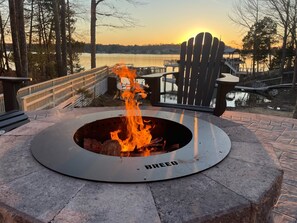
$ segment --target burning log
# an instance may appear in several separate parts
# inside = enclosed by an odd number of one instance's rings
[[[127,157],[133,157],[146,156],[163,154],[164,153],[173,151],[179,148],[179,144],[175,144],[171,145],[170,146],[166,145],[166,140],[165,140],[161,137],[153,139],[150,144],[148,144],[140,148],[136,148],[132,151],[128,152],[124,152],[122,151],[120,143],[116,140],[110,140],[112,139],[107,140],[102,143],[96,139],[86,138],[84,140],[84,145],[83,143],[84,148],[90,151],[101,154],[106,155],[114,156]]]
[[[102,143],[99,141],[95,139],[87,138],[85,138],[84,141],[84,148],[90,151],[97,153],[101,153],[102,147]]]
[[[180,148],[180,145],[178,144],[174,144],[172,145],[165,150],[168,152],[170,152],[176,150]]]
[[[103,144],[99,141],[95,139],[85,138],[84,141],[84,148],[88,150],[93,152],[102,154],[106,155],[115,156],[120,156],[121,154],[121,147],[118,141],[114,140],[106,140]]]
[[[112,156],[120,156],[121,154],[121,147],[118,141],[114,140],[108,140],[104,142],[102,146],[103,147],[101,151],[102,154],[104,154]]]

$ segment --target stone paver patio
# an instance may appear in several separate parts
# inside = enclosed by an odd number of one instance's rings
[[[277,203],[274,208],[273,212],[274,222],[281,223],[297,223],[297,120],[295,119],[273,116],[268,116],[260,114],[245,113],[241,112],[226,111],[222,117],[235,122],[240,123],[252,131],[268,146],[272,148],[275,152],[282,168],[284,171],[284,175],[281,194]]]
[[[223,114],[222,119],[230,120],[234,122],[242,125],[254,133],[267,149],[268,147],[275,152],[276,156],[272,153],[270,157],[280,164],[284,171],[282,189],[280,197],[273,210],[273,222],[297,223],[297,133],[297,120],[288,118],[240,112],[227,111]],[[18,146],[18,140],[29,139],[34,131],[38,133],[40,129],[43,129],[64,118],[59,111],[51,110],[33,112],[28,114],[31,120],[38,124],[35,129],[29,129],[27,134],[25,128],[22,132],[12,143]],[[81,195],[75,197],[77,202],[83,201],[83,196],[90,196],[89,199],[99,199],[95,197],[91,197],[88,191],[84,191],[82,182],[69,180],[69,190],[65,190],[64,187],[56,194],[63,197],[69,194]],[[39,221],[28,216],[26,218],[18,219],[18,212],[15,210],[0,202],[0,222],[2,222],[1,215],[10,215],[15,222],[37,222]],[[19,164],[15,162],[14,166],[8,167],[13,169],[15,175],[20,174],[19,169],[25,169],[30,177],[34,174],[35,164],[29,163],[25,166],[18,166]],[[71,222],[71,218],[76,219],[84,216],[76,216],[72,212],[67,213],[70,209],[65,208],[58,216],[68,215],[70,217],[68,222]],[[41,219],[50,219],[53,213],[46,213],[38,207],[33,211],[42,213]],[[44,173],[44,179],[39,179],[36,175],[36,185],[41,185],[48,176],[48,172],[45,168]],[[19,180],[9,184],[18,188],[19,184],[26,184],[26,181]],[[64,207],[73,205],[70,203],[66,204],[56,204],[58,211]],[[3,183],[0,178],[0,186],[2,183],[2,191],[7,191],[5,196],[9,196],[9,192],[10,188],[3,188]],[[15,156],[27,156],[20,149]],[[59,182],[60,177],[57,175],[52,182]],[[48,190],[58,189],[52,185],[48,185]],[[45,205],[53,207],[55,204],[50,204],[50,199],[44,201],[49,203]],[[10,136],[17,136],[17,128]],[[19,198],[13,197],[11,202],[17,202]],[[134,190],[141,192],[140,188],[136,186]],[[9,181],[11,176],[6,176],[5,181]],[[34,195],[38,199],[39,194],[32,194],[32,200]],[[91,208],[89,204],[83,204],[87,208]],[[77,191],[71,191],[71,188],[78,188]],[[30,211],[31,206],[23,208]],[[26,179],[26,175],[22,175],[22,179]],[[155,216],[147,216],[149,220]],[[1,140],[2,145],[5,145],[5,141]],[[97,190],[95,185],[91,190]],[[88,112],[93,111],[90,107]],[[110,197],[114,196],[111,191]],[[72,187],[74,183],[76,187]],[[10,135],[10,132],[5,135]],[[125,190],[125,185],[122,189]],[[249,137],[247,135],[243,137]],[[134,208],[137,209],[136,205]]]

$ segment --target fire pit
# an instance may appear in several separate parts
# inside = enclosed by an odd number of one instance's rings
[[[125,112],[117,107],[66,109],[61,111],[51,110],[43,110],[35,112],[31,122],[5,134],[0,137],[1,151],[0,192],[0,200],[1,204],[0,217],[8,221],[12,218],[20,221],[35,222],[37,218],[43,222],[199,222],[207,223],[212,222],[232,223],[245,222],[266,222],[280,192],[283,172],[274,160],[273,149],[264,138],[259,136],[241,124],[207,114],[181,110],[152,107],[142,107],[144,117],[158,118],[174,122],[182,125],[189,129],[192,135],[190,142],[175,151],[144,157],[123,157],[103,155],[86,150],[77,144],[74,139],[75,133],[86,124],[106,119],[122,117]],[[136,173],[141,180],[147,177],[146,181],[173,173],[180,176],[184,173],[189,174],[191,170],[202,170],[201,165],[206,162],[214,163],[213,159],[207,162],[207,157],[217,158],[226,154],[211,152],[209,141],[213,140],[218,149],[227,143],[218,138],[214,138],[217,125],[227,133],[232,143],[231,151],[225,159],[217,165],[202,172],[185,177],[150,183],[146,182],[134,184],[92,182],[63,175],[39,165],[31,155],[30,149],[43,165],[54,167],[56,171],[67,170],[68,175],[74,175],[80,173],[84,178],[89,175],[97,176],[105,172],[104,177],[111,181],[108,175],[119,176],[126,182]],[[245,119],[252,118],[246,123],[254,123],[253,117],[259,120],[257,115],[235,113]],[[128,171],[123,168],[131,168],[132,172],[125,176],[120,176]],[[198,145],[198,152],[193,149],[193,145]],[[145,165],[150,165],[151,169],[146,169]],[[215,125],[207,125],[208,121]],[[266,124],[262,123],[263,127],[267,128]],[[211,136],[205,134],[211,131]]]
[[[119,138],[127,138],[127,134],[126,117],[114,117],[112,118],[102,119],[86,124],[77,130],[74,136],[74,140],[79,146],[96,153],[107,155],[131,157],[135,157],[157,155],[174,151],[184,146],[190,142],[192,138],[192,133],[188,128],[181,124],[168,120],[152,117],[142,117],[144,122],[152,126],[150,133],[151,133],[153,140],[147,145],[140,148],[136,148],[130,152],[121,151],[121,147],[116,140],[110,140],[110,133],[114,132],[118,129],[122,130]]]
[[[196,173],[211,167],[226,157],[230,150],[231,144],[228,136],[219,128],[210,123],[199,119],[195,116],[189,116],[182,113],[176,113],[160,111],[146,110],[143,114],[140,110],[137,98],[146,98],[146,92],[135,80],[136,72],[123,65],[116,65],[112,70],[121,78],[129,78],[129,87],[122,92],[121,96],[125,101],[125,110],[120,110],[107,113],[103,112],[87,115],[77,119],[61,123],[48,129],[41,133],[33,140],[31,148],[33,155],[40,163],[53,170],[67,175],[90,180],[109,182],[147,182],[172,179]]]
[[[110,154],[106,152],[103,154],[98,151],[91,150],[93,147],[84,148],[86,139],[93,140],[104,144],[105,141],[110,140],[110,132],[114,131],[122,125],[125,125],[123,118],[126,113],[125,109],[107,112],[101,112],[85,115],[72,120],[59,123],[46,129],[37,135],[33,140],[31,144],[31,150],[34,157],[43,165],[53,170],[63,174],[79,178],[97,181],[110,182],[145,182],[165,180],[181,177],[200,172],[215,165],[224,159],[230,151],[231,143],[226,133],[218,127],[195,116],[190,116],[183,113],[178,113],[162,111],[146,110],[142,113],[144,121],[149,123],[152,127],[151,133],[153,138],[162,138],[166,145],[162,144],[159,149],[155,149],[149,154],[144,153],[137,151],[126,153]]]

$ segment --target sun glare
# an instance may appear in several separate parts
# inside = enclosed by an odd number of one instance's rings
[[[179,43],[186,41],[192,37],[194,37],[199,33],[204,32],[208,32],[212,34],[214,36],[219,38],[221,37],[217,35],[217,33],[212,30],[211,30],[207,28],[202,28],[202,27],[200,28],[194,28],[190,30],[187,32],[183,33],[183,34],[178,41],[179,41]]]

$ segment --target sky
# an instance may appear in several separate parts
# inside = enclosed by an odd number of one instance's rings
[[[240,27],[230,20],[228,15],[232,14],[232,7],[236,0],[138,0],[140,4],[132,5],[123,0],[106,0],[114,3],[117,8],[133,17],[137,25],[133,28],[121,29],[114,29],[97,26],[97,44],[110,44],[133,45],[162,44],[170,43],[178,44],[194,36],[200,32],[206,31],[223,40],[226,45],[237,47],[241,46],[242,32]],[[80,41],[89,42],[89,29],[90,1],[78,0],[79,6],[85,9],[84,13],[80,16],[83,17],[77,23],[77,37]],[[105,19],[101,22],[99,18],[97,22],[109,23],[109,19]]]

